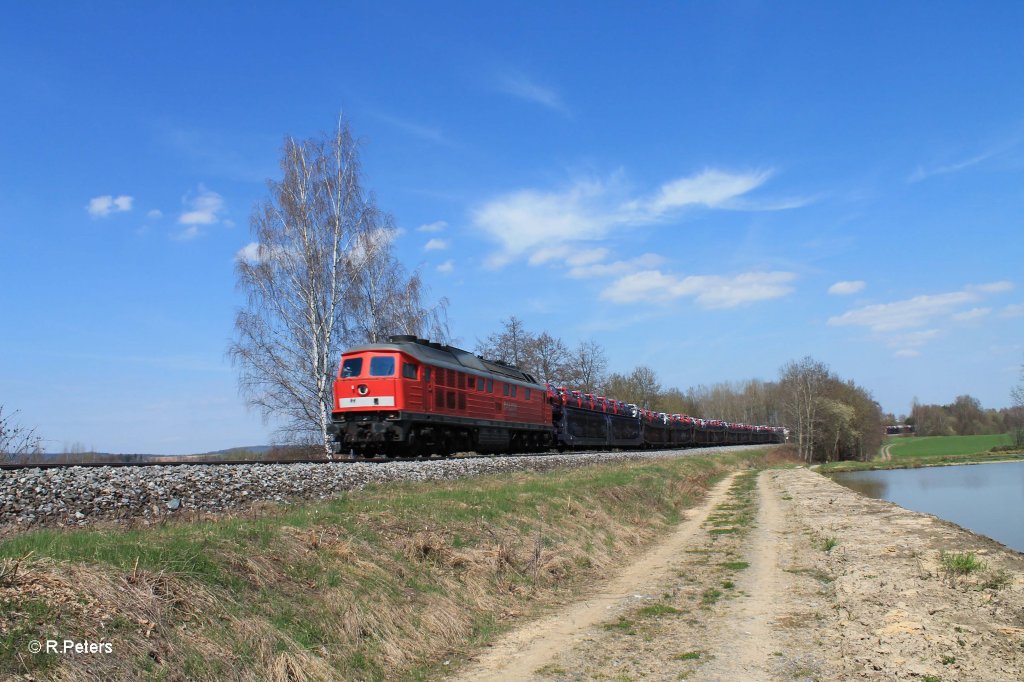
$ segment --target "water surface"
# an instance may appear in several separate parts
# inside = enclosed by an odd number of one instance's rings
[[[994,539],[1020,552],[1024,552],[1024,462],[1006,462],[980,465],[965,465],[837,473],[830,476],[837,482],[870,497],[887,500],[914,511],[929,513]]]

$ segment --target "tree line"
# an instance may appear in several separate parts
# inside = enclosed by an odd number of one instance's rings
[[[1018,444],[1024,443],[1024,433],[1017,434],[1024,429],[1020,414],[1024,411],[1024,395],[1016,396],[1017,391],[1024,393],[1023,383],[1010,393],[1015,405],[1008,408],[998,409],[984,409],[977,398],[967,395],[958,396],[952,403],[943,405],[933,404],[921,404],[915,399],[912,405],[911,414],[903,422],[913,426],[916,434],[920,436],[939,436],[1001,434],[1009,432],[1018,437]]]

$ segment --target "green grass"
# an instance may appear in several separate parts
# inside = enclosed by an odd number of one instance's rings
[[[909,458],[930,457],[936,457],[952,455],[963,455],[987,452],[994,447],[1012,444],[1012,437],[1008,434],[1003,434],[968,436],[949,436],[907,437],[892,439],[891,443],[890,452],[894,460]]]
[[[728,570],[743,570],[750,567],[749,562],[741,561],[731,561],[718,564]]]
[[[642,617],[659,617],[665,615],[679,614],[681,611],[671,606],[662,604],[656,604],[650,606],[644,607],[638,610],[638,615]]]
[[[985,570],[986,564],[982,561],[972,552],[954,553],[948,553],[942,552],[940,555],[940,561],[946,573],[953,576],[961,576],[968,575],[975,572]]]
[[[701,596],[701,604],[705,606],[709,606],[714,604],[722,597],[723,593],[719,590],[715,588],[709,588],[704,590]]]
[[[702,657],[702,652],[698,651],[692,651],[678,654],[673,657],[676,660],[684,661],[687,660],[696,660]]]
[[[885,461],[878,458],[867,462],[845,461],[822,464],[817,467],[821,473],[836,473],[844,471],[909,468],[955,464],[1023,460],[1024,451],[1006,451],[990,452],[993,447],[1007,447],[1013,442],[1009,433],[977,436],[943,436],[890,438],[886,442],[890,447],[891,460]]]

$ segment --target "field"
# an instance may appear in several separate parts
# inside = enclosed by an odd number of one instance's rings
[[[159,525],[22,532],[0,544],[0,678],[135,679],[420,679],[432,677],[531,612],[570,597],[666,533],[713,483],[730,471],[763,461],[765,451],[747,451],[537,473],[521,473],[433,483],[377,485],[318,503],[261,506],[236,516],[175,521]],[[30,641],[49,639],[113,643],[111,656],[85,657],[27,653]]]
[[[995,435],[961,436],[900,437],[886,439],[879,454],[875,459],[865,462],[847,461],[827,463],[818,467],[823,473],[854,470],[903,468],[1024,459],[1024,453],[1020,450],[1008,450],[991,451],[995,448],[1009,448],[1013,441],[1010,434],[993,434]]]
[[[890,452],[893,460],[929,456],[963,455],[987,452],[994,447],[1012,444],[1010,434],[996,434],[994,435],[958,436],[904,437],[892,439],[886,442],[890,447]]]

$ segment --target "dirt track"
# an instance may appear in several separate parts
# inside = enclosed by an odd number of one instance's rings
[[[812,472],[800,469],[737,474],[717,486],[668,539],[582,600],[508,635],[461,672],[461,680],[677,680],[842,680],[855,679],[1024,680],[1024,556],[945,522],[860,496]],[[941,552],[975,552],[987,568],[956,579],[946,574],[939,559]]]

